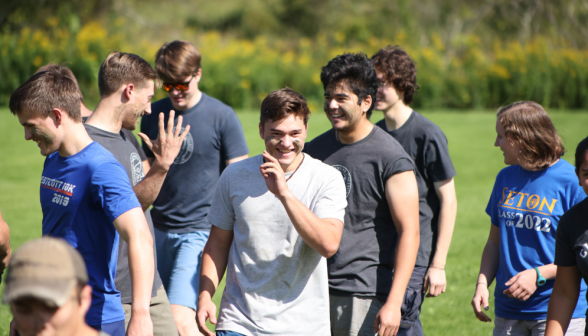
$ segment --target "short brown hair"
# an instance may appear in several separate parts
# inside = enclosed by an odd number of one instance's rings
[[[155,72],[149,63],[135,54],[119,52],[112,52],[106,59],[101,66],[99,72],[98,83],[100,95],[103,97],[109,96],[115,92],[123,85],[132,83],[138,88],[144,88],[149,80],[155,80],[156,76]]]
[[[497,117],[504,129],[506,138],[513,144],[519,144],[520,148],[519,158],[519,162],[522,168],[529,170],[539,170],[547,168],[558,160],[566,152],[561,139],[547,113],[540,104],[530,101],[520,101],[499,109],[497,113]]]
[[[177,40],[163,45],[157,52],[155,58],[155,65],[158,76],[165,82],[174,83],[183,82],[185,78],[197,72],[201,66],[201,55],[194,45],[186,41]]]
[[[79,89],[79,84],[74,74],[71,69],[64,65],[60,65],[53,63],[49,63],[37,69],[37,73],[45,71],[54,70],[62,73],[63,75],[68,76],[72,79],[78,87]],[[80,91],[81,99],[82,102],[83,100],[83,95]]]
[[[263,101],[261,105],[260,123],[263,127],[267,121],[276,121],[284,119],[291,114],[294,114],[303,119],[305,125],[307,125],[310,115],[310,111],[307,105],[305,98],[300,94],[287,87],[282,89],[271,92]]]
[[[26,113],[48,117],[54,108],[58,108],[64,110],[74,122],[81,122],[80,102],[82,98],[79,88],[75,79],[56,69],[51,69],[47,71],[37,72],[11,94],[9,104],[9,108],[14,115],[19,115]]]
[[[404,97],[403,100],[405,104],[409,104],[413,101],[413,97],[417,92],[419,85],[417,85],[416,66],[406,51],[405,51],[399,46],[391,46],[390,45],[379,50],[371,59],[374,66],[377,71],[383,73],[386,79],[389,83],[393,84],[395,89],[404,93]]]

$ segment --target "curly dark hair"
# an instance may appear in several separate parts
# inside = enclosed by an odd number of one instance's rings
[[[327,65],[323,67],[320,77],[325,91],[327,86],[333,83],[345,82],[356,96],[357,94],[359,106],[367,96],[371,96],[372,100],[372,104],[366,114],[369,120],[376,100],[376,95],[378,87],[378,80],[373,65],[367,56],[362,53],[349,53],[340,55],[329,61]]]
[[[386,79],[389,83],[393,84],[395,89],[404,93],[403,102],[408,105],[413,101],[413,97],[417,92],[419,85],[417,85],[416,66],[406,51],[405,51],[399,46],[391,46],[389,45],[384,48],[380,49],[377,53],[373,55],[371,59],[374,66],[377,71],[383,73]]]
[[[586,152],[588,152],[588,137],[586,137],[579,143],[576,149],[575,156],[575,160],[576,174],[580,175],[579,174],[579,173],[581,166],[585,159]]]

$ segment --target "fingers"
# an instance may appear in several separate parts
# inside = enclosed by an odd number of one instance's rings
[[[150,140],[147,135],[141,132],[138,133],[138,134],[150,150],[152,150],[153,145],[151,141]]]
[[[159,115],[158,126],[159,133],[158,137],[160,140],[165,138],[165,133],[164,118],[164,114],[162,111]]]
[[[378,313],[375,319],[373,327],[374,329],[374,333],[378,333],[380,324],[380,317]]]
[[[175,111],[173,110],[171,110],[169,115],[167,132],[167,136],[171,138],[173,135],[173,130],[174,126],[173,124],[175,117]]]
[[[506,286],[510,286],[515,283],[519,276],[519,274],[516,275],[510,279],[505,283]]]
[[[481,321],[484,322],[489,322],[492,320],[486,315],[485,315],[480,306],[484,306],[484,310],[489,310],[489,304],[487,295],[483,295],[476,292],[471,304],[472,304],[476,318]]]
[[[277,176],[278,172],[276,168],[274,167],[267,167],[261,166],[260,169],[261,172],[264,177],[267,178],[272,174],[275,176]]]
[[[183,142],[190,130],[190,125],[187,125],[185,128],[184,132],[181,135],[179,139],[182,144]]]
[[[181,131],[183,119],[183,116],[179,116],[178,119],[175,132],[174,131],[174,136],[175,138],[179,137]]]
[[[208,311],[204,311],[197,314],[197,320],[198,328],[203,335],[212,336],[216,335],[208,329],[206,325],[206,318],[210,318],[209,319],[212,324],[216,324],[216,318],[213,313],[211,316]]]
[[[430,278],[428,274],[427,274],[424,280],[423,293],[426,293],[429,288],[430,284]],[[428,298],[428,295],[427,296]]]
[[[265,150],[264,151],[262,154],[263,157],[267,160],[276,164],[279,164],[278,160],[275,158]]]

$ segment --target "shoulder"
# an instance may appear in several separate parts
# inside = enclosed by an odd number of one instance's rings
[[[318,149],[318,147],[323,146],[327,143],[333,142],[334,137],[333,133],[333,129],[331,129],[316,137],[310,141],[305,144],[305,151],[311,155],[312,157],[312,154],[308,151],[314,151]]]
[[[579,224],[578,222],[585,222],[586,215],[588,211],[588,197],[573,206],[567,211],[563,214],[559,223],[561,224],[568,225],[567,222],[570,225],[575,226]]]
[[[236,115],[235,111],[231,107],[217,99],[208,95],[203,92],[201,100],[202,107],[206,108],[209,113],[217,113],[222,116],[229,116]]]
[[[444,132],[440,128],[440,127],[421,114],[416,111],[413,111],[414,116],[412,122],[413,131],[417,134],[425,136],[431,139],[439,138],[446,139]]]
[[[404,149],[400,143],[396,139],[383,129],[379,127],[374,126],[375,132],[374,130],[373,136],[368,141],[382,149],[383,153],[398,155],[404,155],[408,157]]]
[[[242,172],[246,171],[248,172],[252,170],[258,170],[261,163],[261,159],[260,161],[261,154],[260,154],[231,164],[224,169],[222,175],[226,176],[224,177],[238,175]]]

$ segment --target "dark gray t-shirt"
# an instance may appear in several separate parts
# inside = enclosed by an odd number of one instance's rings
[[[571,208],[560,218],[557,229],[556,236],[556,244],[554,264],[558,266],[566,267],[577,266],[584,281],[588,284],[588,197]],[[588,301],[588,291],[586,297]]]
[[[176,111],[175,125],[179,116],[183,116],[182,130],[190,124],[190,131],[183,143],[179,154],[170,168],[159,195],[155,201],[151,211],[155,227],[160,230],[172,233],[186,233],[201,230],[210,230],[210,225],[207,220],[207,216],[215,189],[221,173],[225,166],[225,161],[248,154],[248,149],[240,122],[233,109],[214,98],[203,93],[200,101],[193,107],[184,111]],[[152,114],[142,117],[141,130],[151,139],[156,139],[158,135],[158,119],[161,112],[165,115],[166,125],[170,110],[174,110],[170,98],[165,98],[151,105]],[[154,157],[153,153],[143,143],[143,147],[148,157]]]
[[[344,228],[339,249],[335,255],[328,259],[329,283],[331,293],[337,295],[377,296],[386,300],[391,288],[394,266],[394,260],[398,237],[385,194],[385,184],[389,177],[397,173],[414,169],[414,165],[399,143],[380,128],[374,127],[368,136],[361,140],[351,144],[342,144],[336,139],[334,130],[330,130],[306,144],[304,150],[307,154],[332,166],[342,173],[346,186],[348,204],[345,214]]]
[[[140,155],[128,136],[128,133],[117,133],[108,132],[90,125],[84,125],[86,130],[91,138],[113,154],[117,161],[123,165],[128,174],[133,187],[142,180],[144,176],[142,162]],[[115,281],[116,288],[121,292],[121,303],[128,304],[132,303],[132,289],[130,272],[128,262],[128,244],[120,238],[117,271]],[[155,273],[152,291],[152,297],[156,296],[157,290],[162,284],[157,268],[157,256],[156,251],[155,240],[153,237],[154,243],[153,249],[154,251]],[[152,236],[154,237],[154,231],[152,219],[148,210],[145,214]],[[134,136],[131,132],[130,136]]]
[[[440,209],[440,201],[435,190],[433,183],[445,180],[454,177],[456,173],[449,155],[447,138],[439,127],[417,112],[413,111],[407,121],[397,130],[388,131],[384,119],[375,124],[389,133],[401,144],[416,166],[415,174],[419,191],[420,233],[420,244],[415,265],[427,267],[433,259],[436,246],[438,231],[438,224]]]

